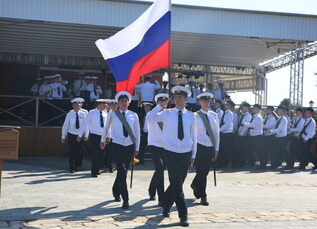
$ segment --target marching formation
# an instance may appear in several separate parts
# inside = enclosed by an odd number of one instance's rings
[[[138,157],[139,152],[147,150],[151,153],[155,170],[148,189],[150,200],[155,200],[158,195],[158,205],[163,207],[163,217],[169,217],[171,208],[175,202],[177,208],[181,226],[189,226],[188,213],[183,190],[183,186],[189,167],[194,165],[196,174],[191,184],[194,196],[205,206],[209,205],[206,192],[207,180],[208,173],[213,165],[222,168],[228,167],[241,168],[248,166],[266,169],[269,163],[272,169],[276,169],[286,160],[286,169],[293,169],[296,157],[300,162],[300,169],[304,169],[311,161],[317,169],[317,159],[309,152],[315,134],[316,124],[312,116],[314,112],[312,108],[304,109],[300,108],[296,109],[296,116],[292,121],[287,115],[287,111],[282,105],[275,109],[269,106],[263,111],[261,105],[244,103],[240,107],[240,118],[236,112],[234,104],[221,86],[215,91],[210,89],[205,91],[193,87],[189,83],[190,87],[177,86],[172,87],[171,91],[159,91],[156,95],[148,90],[143,94],[143,117],[140,121],[138,114],[128,109],[134,98],[126,91],[117,92],[114,100],[106,99],[96,99],[96,108],[89,111],[82,109],[84,99],[76,98],[71,101],[73,108],[67,115],[62,130],[62,143],[68,136],[69,152],[69,166],[72,173],[78,170],[82,162],[81,146],[83,142],[90,138],[92,149],[91,162],[91,177],[98,177],[101,165],[105,161],[111,173],[113,160],[117,171],[116,178],[112,188],[114,200],[118,202],[122,201],[122,209],[129,209],[129,196],[127,184],[127,172],[130,166],[134,164],[135,156],[143,160],[144,156]],[[157,89],[159,85],[147,82],[136,87],[136,91],[148,88]],[[166,168],[170,184],[165,188],[164,181],[164,172]]]

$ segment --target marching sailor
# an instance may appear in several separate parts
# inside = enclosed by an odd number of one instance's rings
[[[149,188],[149,192],[150,200],[155,200],[155,196],[157,192],[158,198],[158,202],[161,207],[163,203],[164,187],[164,171],[166,162],[165,161],[165,153],[163,139],[163,122],[153,122],[147,118],[146,120],[148,131],[148,146],[154,163],[155,171],[152,177],[151,182]],[[164,93],[160,93],[155,96],[155,101],[157,105],[161,105],[169,100],[169,94]]]
[[[140,127],[138,115],[134,112],[127,110],[132,98],[130,94],[125,91],[121,91],[114,97],[118,104],[118,109],[114,112],[109,112],[108,115],[106,126],[101,139],[100,146],[102,149],[105,147],[107,135],[109,133],[109,129],[111,129],[111,137],[112,141],[111,145],[111,149],[113,153],[113,158],[117,169],[117,173],[115,181],[112,188],[113,195],[116,202],[120,202],[122,197],[123,203],[121,208],[125,209],[129,208],[129,196],[126,179],[127,177],[127,171],[133,158],[137,156],[139,150],[140,142]]]
[[[195,120],[195,115],[191,112],[185,109],[185,105],[189,96],[191,96],[191,92],[189,89],[182,86],[176,86],[171,89],[176,107],[172,109],[165,109],[161,111],[163,108],[167,106],[168,101],[166,101],[160,105],[159,104],[149,112],[147,119],[152,123],[163,122],[163,143],[166,155],[166,163],[168,171],[170,185],[164,193],[163,214],[164,217],[169,217],[171,208],[174,202],[176,203],[181,226],[188,226],[188,213],[183,190],[183,184],[187,175],[189,165],[193,165],[196,156],[197,138],[197,134]]]
[[[207,176],[210,170],[212,163],[217,157],[219,149],[220,134],[219,130],[219,126],[217,116],[214,112],[210,110],[210,101],[213,97],[213,93],[205,92],[197,95],[201,109],[196,113],[197,139],[197,152],[195,161],[196,175],[192,182],[191,187],[194,191],[194,195],[197,199],[201,198],[201,205],[208,206],[209,204],[207,200],[206,188],[207,182]]]
[[[79,165],[80,167],[81,161],[81,156],[82,140],[77,141],[78,136],[80,131],[80,127],[82,126],[84,121],[86,118],[88,111],[82,108],[84,101],[84,99],[80,98],[76,98],[71,101],[73,109],[67,113],[64,123],[62,127],[62,133],[61,142],[64,143],[67,135],[69,150],[69,167],[71,174],[78,170]]]

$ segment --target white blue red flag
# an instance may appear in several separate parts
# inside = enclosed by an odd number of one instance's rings
[[[128,91],[132,93],[136,84],[139,82],[140,77],[158,69],[170,67],[170,45],[171,23],[171,0],[156,0],[138,19],[131,24],[108,39],[100,39],[96,41],[96,45],[100,51],[103,57],[107,62],[111,70],[115,77],[117,92],[124,91]]]

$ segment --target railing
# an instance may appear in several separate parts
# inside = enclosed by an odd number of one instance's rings
[[[45,97],[29,96],[3,95],[0,95],[0,125],[10,125],[29,126],[33,126],[37,127],[41,126],[50,125],[60,126],[61,124],[60,118],[65,116],[69,109],[69,99],[63,99],[59,100]]]

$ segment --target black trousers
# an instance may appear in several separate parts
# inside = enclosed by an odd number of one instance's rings
[[[301,145],[300,143],[301,149],[301,153],[299,157],[300,165],[300,167],[304,167],[303,168],[307,166],[309,162],[311,162],[315,165],[313,166],[317,166],[317,158],[314,157],[311,153],[311,147],[313,140],[314,139],[309,139],[309,140],[305,142],[301,141]]]
[[[78,170],[76,169],[80,166],[81,160],[81,156],[82,144],[82,140],[81,142],[77,142],[76,140],[78,136],[68,133],[68,138],[69,156],[69,168],[72,170]]]
[[[99,172],[103,157],[103,150],[100,149],[100,145],[101,137],[100,135],[92,134],[90,134],[91,145],[92,153],[91,158],[92,162],[91,167],[91,174],[94,175],[98,175],[99,173]]]
[[[263,137],[262,135],[258,135],[256,136],[249,136],[249,142],[250,140],[249,147],[250,145],[249,150],[248,161],[249,165],[254,166],[255,164],[255,162],[258,158],[260,161],[260,165],[262,166],[266,166],[266,160],[265,156],[262,151],[263,151]]]
[[[188,170],[190,160],[191,156],[191,152],[185,153],[177,153],[169,151],[166,151],[166,163],[168,171],[170,185],[166,190],[164,194],[164,204],[166,208],[171,208],[175,201],[178,212],[179,218],[183,219],[187,219],[188,213],[183,190],[183,184],[186,178]]]
[[[145,163],[144,162],[144,155],[147,149],[147,144],[148,140],[147,142],[148,133],[146,133],[142,131],[141,133],[140,144],[140,148],[138,156],[138,160],[139,159],[141,164]]]
[[[295,158],[300,154],[301,154],[301,142],[299,138],[294,136],[291,136],[289,145],[290,143],[289,151],[287,151],[286,158],[285,158],[287,165],[287,167],[294,167]]]
[[[263,147],[262,154],[263,152],[262,159],[262,163],[260,164],[265,164],[265,166],[268,162],[270,157],[271,158],[275,156],[273,156],[274,152],[274,141],[275,137],[273,135],[269,135],[267,136],[263,136]]]
[[[157,192],[158,196],[158,201],[161,203],[165,202],[164,201],[164,170],[166,165],[165,156],[165,150],[162,148],[154,146],[149,146],[149,149],[151,153],[154,164],[155,170],[150,183],[148,191],[150,196],[155,196]]]
[[[276,168],[280,166],[282,166],[281,165],[283,161],[283,155],[285,155],[287,143],[287,137],[274,137],[273,140],[273,152],[271,156],[271,166],[272,168]]]
[[[117,171],[116,178],[112,188],[113,196],[118,198],[121,194],[123,201],[128,201],[129,199],[127,185],[127,180],[126,182],[128,168],[129,168],[134,150],[134,145],[127,146],[119,145],[121,144],[112,143],[112,147],[114,159],[116,165]]]
[[[105,168],[108,168],[110,172],[111,171],[113,170],[113,163],[112,142],[111,142],[107,144],[104,150],[104,160],[103,160]]]
[[[244,167],[246,163],[248,152],[248,136],[238,136],[237,150],[235,155],[234,164],[239,167]]]
[[[192,186],[198,191],[195,191],[195,197],[198,198],[206,197],[207,196],[206,192],[207,180],[207,176],[209,173],[212,163],[212,157],[214,153],[214,147],[207,147],[203,145],[199,144],[197,144],[197,152],[196,156],[195,163],[196,174],[192,182]]]
[[[228,165],[229,163],[231,153],[232,155],[233,147],[233,133],[221,133],[220,136],[220,150],[216,163],[217,167],[224,167]]]

